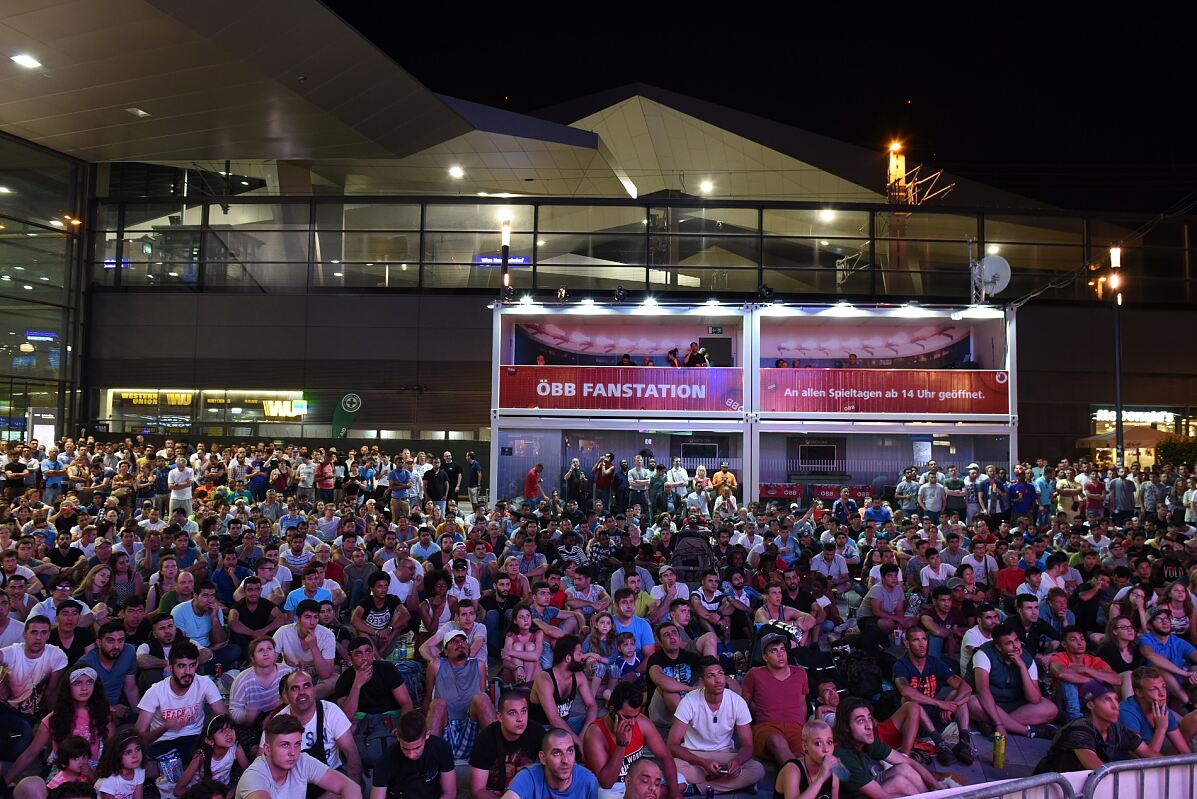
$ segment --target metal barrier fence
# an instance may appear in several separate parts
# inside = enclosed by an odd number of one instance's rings
[[[1187,798],[1197,796],[1197,754],[1183,754],[1155,758],[1112,762],[1103,765],[1091,773],[1083,786],[1082,799],[1117,799],[1121,796],[1143,797],[1149,795],[1157,799]]]
[[[984,786],[974,790],[954,795],[951,799],[1012,799],[1017,796],[1021,799],[1076,799],[1076,794],[1072,786],[1065,777],[1058,773],[1046,773]]]

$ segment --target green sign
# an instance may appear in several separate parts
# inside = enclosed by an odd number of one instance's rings
[[[153,246],[151,242],[143,242],[142,247],[143,254],[148,256],[153,254]]]
[[[723,334],[723,326],[710,326],[709,329],[709,334],[714,335],[718,335]]]
[[[360,395],[356,393],[347,393],[340,399],[333,413],[332,426],[332,438],[345,438],[347,433],[363,404]]]

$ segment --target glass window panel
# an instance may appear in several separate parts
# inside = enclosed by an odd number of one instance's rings
[[[415,262],[419,260],[420,233],[413,231],[359,232],[321,231],[316,233],[316,248],[315,259],[324,261],[395,262]]]
[[[346,438],[357,439],[378,439],[378,429],[348,429]]]
[[[398,264],[355,263],[333,264],[314,264],[312,268],[312,279],[311,284],[313,288],[412,288],[419,285],[419,265],[414,262]]]
[[[931,268],[948,269],[960,269],[967,277],[968,271],[968,248],[966,242],[941,242],[898,240],[879,240],[876,245],[876,255],[881,268],[889,270],[917,270]]]
[[[497,238],[502,220],[505,216],[511,220],[513,231],[531,231],[533,227],[533,207],[529,205],[513,204],[447,205],[429,204],[426,209],[425,230],[459,230],[494,231]]]
[[[270,203],[209,205],[209,224],[212,228],[225,227],[249,230],[289,230],[308,229],[310,225],[310,206],[307,202],[274,204]]]
[[[501,256],[501,237],[497,231],[493,233],[465,233],[425,232],[423,260],[429,262],[469,264],[493,264],[497,270]],[[518,234],[511,237],[509,262],[513,268],[517,266],[525,267],[532,262],[533,237],[529,234]]]
[[[103,203],[98,205],[92,227],[94,230],[103,231],[103,230],[112,231],[118,230],[120,205],[119,203]]]
[[[304,291],[307,286],[307,265],[292,263],[207,263],[204,272],[205,286],[217,289],[233,289],[251,292],[280,291]]]
[[[75,214],[74,204],[78,178],[78,168],[70,161],[14,139],[4,138],[0,140],[0,187],[6,190],[0,193],[0,215],[32,221],[45,226],[51,220],[62,220],[64,216]]]
[[[763,282],[774,290],[777,294],[858,295],[868,294],[871,290],[871,272],[866,268],[824,269],[768,269],[764,271]]]
[[[74,244],[74,239],[63,236],[48,235],[35,237],[17,236],[0,238],[0,277],[6,277],[14,281],[23,281],[34,285],[47,284],[61,288],[64,281],[69,255]],[[54,300],[61,303],[61,295]]]
[[[1066,271],[1075,270],[1085,264],[1084,248],[1080,246],[1058,246],[1042,244],[1026,244],[990,243],[985,246],[984,254],[1000,255],[1010,263],[1012,273],[1017,273],[1023,270],[1040,271],[1049,271],[1053,270]]]
[[[542,264],[537,266],[537,284],[540,289],[555,289],[561,287],[567,287],[574,292],[577,300],[579,291],[590,290],[613,290],[621,285],[630,291],[644,290],[647,270],[642,266],[576,266],[553,264]]]
[[[928,266],[920,269],[880,269],[877,275],[877,294],[905,296],[937,296],[958,297],[962,301],[969,296],[970,290],[969,272],[966,265],[956,269],[944,270]]]
[[[28,378],[56,379],[60,376],[64,329],[64,311],[21,299],[0,298],[0,375],[5,374]]]
[[[1055,217],[987,215],[984,220],[986,242],[1023,242],[1070,245],[1082,245],[1084,232],[1083,220],[1077,218]]]
[[[410,430],[384,430],[386,429],[380,431],[382,439],[406,439],[410,438]]]
[[[323,425],[303,424],[303,436],[313,438],[332,438],[332,425]]]
[[[831,269],[867,266],[869,261],[869,241],[854,239],[767,238],[764,242],[764,263],[767,268],[816,268]]]
[[[336,203],[318,202],[316,208],[316,226],[318,230],[418,230],[420,225],[420,206],[412,204],[405,205],[377,203]]]
[[[970,237],[976,239],[978,235],[978,221],[976,216],[966,215],[940,214],[927,212],[908,213],[904,212],[881,212],[876,215],[877,223],[876,234],[878,238],[921,239],[931,239],[963,241]]]
[[[757,235],[759,224],[757,210],[752,208],[651,208],[648,225],[653,232],[688,234],[708,234],[731,235],[742,234]]]
[[[424,287],[447,288],[474,288],[499,290],[501,270],[498,266],[475,266],[456,264],[424,264],[423,269],[423,283]],[[514,267],[510,269],[511,285],[517,289],[532,289],[532,268],[526,266]]]
[[[308,261],[309,235],[307,230],[286,232],[231,229],[211,230],[206,235],[206,256],[208,261],[234,261],[243,262],[266,261]]]
[[[623,264],[644,265],[646,238],[642,235],[545,234],[537,240],[537,261],[540,266],[553,263],[598,266],[610,264]]]
[[[869,212],[862,212],[825,209],[801,209],[797,210],[767,209],[764,212],[764,231],[766,235],[781,235],[835,238],[869,236]]]
[[[540,207],[537,223],[539,232],[641,232],[646,226],[646,209],[632,206],[560,206],[546,205]]]
[[[701,266],[733,268],[756,267],[760,241],[754,237],[705,236],[675,236],[655,235],[650,238],[650,264],[657,265]]]
[[[181,288],[194,289],[198,282],[199,268],[195,262],[182,263],[162,262],[143,262],[129,265],[121,271],[121,281],[123,286],[140,286],[167,289]],[[111,273],[116,270],[106,270]]]
[[[195,203],[188,205],[181,203],[126,203],[125,208],[124,230],[129,231],[158,231],[169,228],[197,228],[201,225],[203,206]],[[105,231],[116,229],[117,211],[116,206],[106,206],[102,219]]]
[[[280,439],[284,440],[298,438],[303,434],[303,426],[299,424],[264,423],[258,425],[258,435],[268,439]],[[331,425],[329,428],[331,434]]]
[[[649,270],[649,288],[662,288],[675,291],[755,292],[759,289],[757,269],[715,269],[684,267],[671,269],[661,269],[655,268]]]
[[[160,231],[127,233],[122,246],[122,258],[125,265],[145,263],[173,261],[177,262],[198,260],[200,244],[200,234],[198,229],[167,229]],[[103,257],[115,266],[116,249],[115,242],[105,239],[106,251]]]
[[[1138,246],[1143,243],[1138,240],[1137,231],[1151,221],[1143,217],[1114,217],[1112,218],[1090,218],[1089,223],[1090,240],[1095,252],[1106,249],[1113,242],[1123,242],[1123,246]],[[1178,226],[1173,228],[1175,232],[1173,246],[1183,246]],[[1157,235],[1157,241],[1162,244],[1166,243],[1166,232]]]

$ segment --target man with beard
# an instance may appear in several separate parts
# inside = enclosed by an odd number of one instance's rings
[[[203,729],[205,704],[210,706],[214,714],[227,714],[226,704],[213,681],[209,677],[196,675],[199,653],[197,646],[189,641],[181,641],[171,646],[169,661],[170,676],[154,684],[139,702],[136,729],[146,744],[148,757],[156,758],[176,749],[183,762],[187,763],[199,742]]]
[[[305,799],[311,786],[317,786],[328,795],[338,796],[342,799],[362,799],[360,786],[306,753],[304,749],[302,724],[291,716],[279,715],[264,723],[264,742],[261,755],[245,770],[237,784],[236,799]]]
[[[501,799],[598,799],[598,784],[595,775],[582,765],[577,764],[577,749],[571,735],[567,732],[559,729],[553,729],[545,733],[538,756],[539,763],[526,767],[518,773]]]
[[[554,643],[552,651],[553,661],[552,667],[538,674],[532,686],[531,711],[533,719],[545,726],[562,730],[571,734],[578,749],[583,748],[580,732],[597,719],[597,706],[588,680],[584,674],[579,678],[585,667],[586,662],[582,654],[580,641],[575,635],[567,634]],[[570,715],[574,701],[580,693],[586,708],[585,718]]]
[[[355,783],[361,783],[361,761],[348,717],[336,704],[316,698],[316,692],[311,678],[305,671],[297,670],[286,675],[280,683],[280,691],[286,704],[278,711],[278,715],[289,715],[295,717],[303,727],[303,750],[334,770],[342,771]]]
[[[140,694],[136,683],[137,666],[134,648],[126,643],[124,624],[121,620],[110,620],[99,628],[97,646],[82,656],[80,662],[94,669],[112,708],[113,716],[118,722],[140,703]],[[127,699],[127,703],[121,703],[122,696]]]
[[[520,690],[508,689],[501,694],[498,701],[498,720],[480,732],[469,759],[470,773],[470,796],[474,799],[500,799],[517,773],[523,768],[536,762],[544,731],[542,726],[529,720],[529,706],[527,693]]]
[[[0,702],[0,731],[7,746],[2,748],[4,760],[13,761],[30,743],[33,736],[33,727],[39,717],[45,714],[57,692],[68,662],[61,648],[47,643],[50,636],[50,622],[45,616],[37,615],[29,618],[25,624],[22,643],[14,643],[0,651],[0,661],[8,670],[4,684],[7,689],[5,699]]]
[[[509,575],[501,574],[495,578],[493,590],[484,593],[480,600],[479,605],[484,614],[483,623],[487,630],[488,653],[492,657],[499,657],[504,643],[503,632],[510,620],[510,614],[520,603],[520,599],[511,595],[511,579]]]
[[[595,775],[599,782],[601,799],[616,799],[624,796],[632,766],[650,754],[660,762],[670,799],[679,799],[685,782],[679,783],[675,763],[660,733],[642,712],[643,694],[639,686],[630,682],[620,682],[614,689],[608,702],[609,713],[586,729],[584,737],[586,761],[596,766]]]
[[[442,658],[429,662],[426,679],[425,703],[428,716],[428,726],[432,734],[445,739],[451,746],[455,758],[466,758],[472,750],[478,730],[491,724],[496,718],[495,710],[486,693],[487,668],[484,662],[469,656],[469,647],[466,633],[460,630],[447,632],[443,640]]]

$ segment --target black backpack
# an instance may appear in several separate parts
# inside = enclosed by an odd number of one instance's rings
[[[856,651],[841,656],[835,661],[840,683],[850,696],[871,700],[881,693],[883,685],[883,671],[878,659],[867,653]]]

